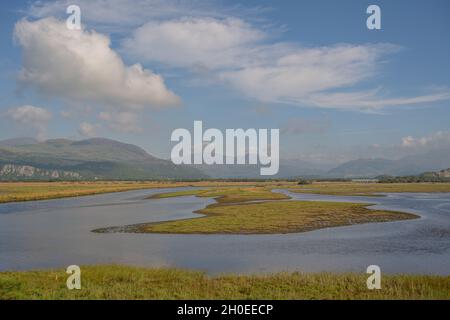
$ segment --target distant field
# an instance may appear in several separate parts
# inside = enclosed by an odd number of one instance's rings
[[[450,299],[450,276],[382,275],[381,290],[368,290],[366,286],[367,274],[345,274],[323,273],[312,274],[292,273],[282,273],[262,275],[226,275],[210,277],[200,272],[171,269],[153,269],[119,266],[90,266],[81,268],[81,290],[68,290],[66,286],[67,275],[64,270],[25,272],[0,272],[0,300],[11,299],[200,299]]]
[[[293,186],[290,191],[301,193],[309,193],[335,195],[374,195],[377,193],[390,193],[415,192],[419,193],[450,192],[450,183],[363,183],[341,182],[317,182],[312,184]]]
[[[120,181],[102,182],[0,182],[0,203],[9,202],[39,200],[57,198],[82,196],[86,195],[142,189],[182,187],[186,186],[207,187],[260,186],[264,186],[268,188],[290,188],[293,192],[326,194],[339,195],[370,195],[381,192],[450,192],[450,183],[387,183],[383,184],[371,183],[350,183],[320,182],[307,185],[299,185],[295,182],[281,181],[274,181],[256,182],[248,181],[244,182],[228,181],[214,181],[206,180],[195,182],[175,182],[171,181],[125,182]]]
[[[191,190],[153,195],[151,198],[165,198],[192,195],[215,198],[217,203],[196,212],[206,215],[202,217],[129,226],[122,228],[108,228],[93,230],[97,232],[105,232],[118,231],[148,233],[204,234],[268,234],[304,232],[324,228],[374,222],[384,222],[417,218],[418,216],[406,213],[378,210],[371,210],[367,208],[367,204],[331,202],[291,201],[276,201],[290,198],[283,194],[273,192],[267,187],[230,187],[228,188],[213,188],[201,190]]]
[[[142,189],[161,188],[168,188],[188,186],[208,187],[221,186],[234,186],[259,185],[267,185],[267,182],[241,182],[211,181],[189,182],[156,181],[144,182],[122,182],[118,181],[116,182],[0,182],[0,203],[19,201],[26,201],[59,198],[80,196],[96,194],[125,191]],[[279,183],[275,184],[271,181],[270,185],[276,185],[291,186],[296,185],[293,183]]]
[[[103,193],[125,191],[139,189],[164,187],[168,184],[153,182],[145,183],[135,182],[14,182],[8,183],[2,182],[0,185],[0,202],[27,201],[79,196]]]

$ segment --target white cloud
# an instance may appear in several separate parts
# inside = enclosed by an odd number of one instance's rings
[[[162,64],[174,68],[181,68],[190,72],[190,83],[207,84],[225,83],[249,98],[262,102],[286,103],[301,106],[377,112],[387,107],[417,104],[427,104],[450,99],[449,89],[432,92],[426,92],[422,95],[400,97],[383,95],[380,90],[367,87],[367,82],[379,74],[386,56],[398,50],[397,46],[386,44],[342,44],[317,47],[303,47],[296,43],[274,42],[274,31],[251,19],[251,9],[241,7],[221,6],[219,2],[199,0],[195,1],[175,0],[113,0],[107,3],[101,0],[78,0],[84,19],[98,26],[108,25],[108,32],[114,32],[117,25],[121,29],[125,25],[129,27],[122,35],[126,37],[122,42],[123,52],[142,61]],[[60,14],[61,8],[73,2],[66,0],[60,0],[51,3],[41,2],[30,7],[28,14],[37,17]],[[257,7],[253,13],[260,13]],[[131,28],[138,28],[129,34]]]
[[[401,146],[407,148],[429,148],[446,147],[450,147],[450,132],[446,131],[439,131],[430,135],[421,137],[413,138],[415,137],[409,136],[403,137],[402,140]]]
[[[30,105],[25,105],[23,106],[15,107],[8,110],[7,115],[16,122],[22,126],[24,130],[32,129],[37,132],[37,137],[39,140],[43,140],[46,134],[48,122],[52,119],[52,113],[48,110]]]
[[[123,45],[126,51],[147,61],[155,61],[168,64],[172,66],[194,68],[202,67],[215,69],[222,67],[233,67],[242,65],[250,57],[242,56],[243,51],[251,44],[264,38],[265,34],[239,19],[233,18],[222,19],[204,18],[182,18],[182,19],[148,23],[135,30],[131,38],[126,40]]]
[[[93,137],[97,136],[97,131],[98,125],[91,124],[87,122],[82,122],[79,127],[78,132],[80,135],[88,137]]]
[[[139,115],[135,113],[131,112],[101,112],[99,115],[99,119],[106,122],[109,128],[115,131],[126,133],[138,133],[143,131],[139,124]]]
[[[24,20],[19,21],[15,27],[15,38],[23,49],[23,68],[19,77],[22,83],[32,86],[44,94],[60,97],[77,101],[89,101],[116,106],[127,109],[141,109],[148,106],[155,107],[174,105],[178,103],[179,99],[176,95],[166,88],[162,77],[144,68],[138,64],[126,66],[119,55],[110,48],[110,41],[108,37],[93,31],[85,31],[69,30],[64,23],[53,18],[47,18],[32,22]]]
[[[131,37],[123,41],[123,47],[126,52],[145,61],[162,63],[172,67],[183,68],[195,73],[199,68],[205,72],[209,72],[216,78],[228,84],[248,97],[263,102],[287,103],[296,105],[351,110],[372,111],[391,106],[429,103],[449,99],[450,95],[449,90],[418,96],[399,98],[382,97],[377,89],[362,91],[353,88],[376,76],[384,58],[388,54],[399,51],[399,47],[391,44],[363,45],[341,44],[333,46],[315,47],[301,47],[293,43],[264,43],[271,38],[270,34],[240,19],[232,18],[219,19],[201,17],[176,19],[157,22],[150,22],[135,30]]]
[[[381,96],[378,93],[379,90],[371,90],[369,91],[365,91],[346,93],[317,93],[307,97],[306,102],[312,105],[324,108],[347,109],[356,109],[370,112],[380,110],[386,107],[423,104],[436,102],[450,99],[450,91],[440,91],[417,96],[407,97],[386,98]]]
[[[332,47],[308,48],[290,48],[288,52],[277,53],[270,59],[266,59],[257,66],[249,67],[244,67],[239,70],[222,72],[221,77],[246,95],[263,101],[313,105],[328,105],[328,101],[317,104],[316,95],[325,91],[349,87],[369,78],[375,73],[376,64],[385,53],[394,51],[395,47],[388,45],[339,45]]]

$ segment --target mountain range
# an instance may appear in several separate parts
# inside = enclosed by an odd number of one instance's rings
[[[326,172],[328,177],[344,178],[369,177],[374,177],[383,175],[398,176],[417,175],[425,172],[438,171],[450,167],[450,149],[435,149],[426,153],[406,156],[397,160],[379,159],[359,159],[346,162]]]
[[[0,180],[47,180],[51,179],[72,180],[92,180],[99,179],[114,180],[178,179],[227,178],[242,178],[246,179],[261,178],[258,165],[174,165],[171,161],[154,157],[141,148],[134,145],[103,138],[95,138],[77,141],[65,139],[54,139],[41,142],[31,138],[19,138],[0,141]],[[285,159],[280,159],[280,169],[278,174],[266,178],[366,178],[384,175],[397,176],[420,174],[424,172],[437,171],[450,167],[450,149],[438,149],[427,153],[407,156],[397,160],[381,159],[359,159],[350,161],[331,167],[301,160]]]
[[[0,141],[0,180],[47,179],[84,179],[88,180],[97,179],[141,180],[148,179],[192,179],[206,178],[205,174],[193,167],[173,165],[171,161],[157,158],[149,154],[144,150],[134,145],[103,138],[95,138],[78,141],[63,139],[56,139],[39,142],[33,139],[23,138]]]

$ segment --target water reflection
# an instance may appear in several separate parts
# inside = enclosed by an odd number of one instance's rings
[[[18,270],[55,267],[64,267],[71,264],[100,264],[115,263],[148,266],[172,266],[205,270],[211,273],[226,272],[260,272],[297,270],[306,272],[321,271],[348,271],[363,272],[368,265],[377,264],[387,273],[411,273],[450,274],[450,194],[389,194],[385,197],[343,197],[287,193],[295,199],[319,201],[346,201],[371,203],[376,204],[371,208],[397,210],[419,214],[422,219],[384,223],[378,223],[323,229],[305,233],[281,235],[188,235],[130,234],[121,233],[101,234],[91,233],[92,229],[105,227],[193,217],[192,211],[202,208],[214,200],[205,198],[187,197],[152,200],[144,199],[149,195],[163,190],[142,190],[59,200],[4,204],[0,205],[0,270]]]

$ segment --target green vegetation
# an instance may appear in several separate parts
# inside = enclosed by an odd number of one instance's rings
[[[368,290],[366,286],[367,274],[341,274],[321,273],[313,274],[291,273],[282,273],[262,275],[226,275],[210,277],[200,272],[171,269],[153,269],[119,266],[82,266],[82,289],[69,291],[66,287],[67,274],[62,270],[19,272],[0,272],[0,300],[11,299],[450,299],[450,277],[407,275],[382,275],[382,290]]]
[[[450,183],[366,183],[344,182],[314,182],[316,183],[302,186],[293,186],[289,187],[291,192],[304,193],[325,194],[329,195],[372,196],[377,194],[375,193],[390,193],[413,192],[422,192],[426,193],[433,192],[450,192]]]

